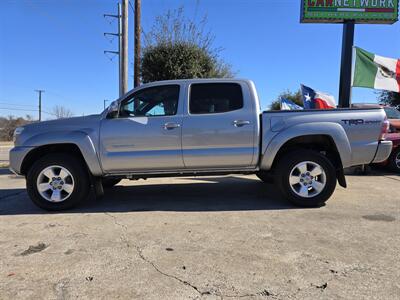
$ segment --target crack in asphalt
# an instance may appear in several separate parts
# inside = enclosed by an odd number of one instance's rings
[[[174,279],[185,285],[190,287],[202,296],[207,294],[211,294],[212,293],[208,291],[204,292],[200,291],[200,289],[194,285],[185,280],[182,279],[174,275],[170,274],[167,273],[161,270],[160,269],[156,264],[148,259],[143,255],[142,250],[138,245],[132,244],[133,248],[135,248],[136,251],[139,257],[144,261],[152,266],[156,271],[164,276]],[[126,232],[128,227],[124,224],[119,222],[116,216],[107,212],[103,213],[112,218],[115,225],[116,225],[122,228]],[[125,242],[128,248],[130,248],[131,244],[125,235],[121,235],[121,239]]]
[[[117,217],[112,214],[108,212],[104,212],[104,214],[110,217],[114,220],[114,224],[123,228],[124,228],[125,231],[127,231],[127,225],[124,224],[119,222],[118,221]]]
[[[175,280],[192,289],[197,293],[198,293],[200,297],[207,295],[214,295],[220,297],[221,299],[228,298],[242,298],[247,297],[266,296],[270,296],[274,297],[275,295],[265,290],[259,293],[254,294],[232,295],[225,295],[221,293],[216,293],[209,290],[205,291],[201,291],[198,287],[191,283],[174,275],[167,273],[163,271],[153,262],[147,258],[143,254],[143,250],[138,246],[134,244],[130,243],[126,236],[123,233],[120,237],[122,241],[126,244],[129,249],[132,245],[135,249],[138,255],[143,261],[152,266],[154,270],[155,270],[160,274],[167,277]],[[114,215],[108,212],[103,213],[113,219],[113,223],[118,226],[122,228],[127,233],[128,226],[118,221],[118,218]]]
[[[192,288],[193,289],[202,296],[211,294],[211,292],[209,291],[204,291],[206,292],[201,291],[198,287],[192,284],[187,281],[180,278],[174,275],[163,272],[165,271],[160,270],[158,266],[154,263],[148,259],[143,255],[142,250],[141,248],[135,245],[134,246],[140,258],[149,264],[158,272],[163,275],[176,280],[183,284]]]

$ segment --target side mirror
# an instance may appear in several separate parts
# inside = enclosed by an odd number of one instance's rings
[[[108,108],[107,113],[107,118],[109,119],[116,118],[118,115],[119,110],[119,106],[118,101],[113,101]]]

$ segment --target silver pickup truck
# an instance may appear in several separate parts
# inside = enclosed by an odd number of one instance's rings
[[[286,199],[299,206],[320,206],[328,200],[338,183],[346,188],[343,169],[350,166],[383,161],[390,155],[392,144],[384,139],[388,126],[384,111],[376,108],[366,109],[307,110],[293,111],[261,111],[258,97],[254,83],[248,80],[218,79],[194,79],[157,82],[140,86],[112,103],[108,109],[98,115],[42,122],[17,128],[15,132],[15,146],[10,152],[10,162],[11,170],[26,177],[28,194],[35,204],[44,209],[51,210],[67,209],[83,201],[92,187],[98,195],[124,178],[133,179],[167,176],[188,176],[242,174],[255,174],[264,182],[273,181]]]

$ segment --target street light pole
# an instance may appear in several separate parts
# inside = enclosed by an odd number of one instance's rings
[[[105,99],[103,100],[104,110],[106,107],[106,102],[111,101],[107,99]]]

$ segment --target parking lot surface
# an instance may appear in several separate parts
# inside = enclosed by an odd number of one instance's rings
[[[282,200],[272,185],[264,184],[253,176],[243,176],[149,179],[145,181],[123,181],[98,201],[92,197],[78,208],[70,211],[55,213],[49,213],[36,208],[29,199],[24,189],[25,181],[12,175],[5,169],[0,170],[0,299],[112,299],[116,298],[125,299],[398,299],[400,294],[400,177],[395,175],[347,176],[349,189],[339,187],[324,207],[313,209],[296,208]]]
[[[13,145],[11,142],[1,142],[0,140],[0,167],[2,167],[8,165],[9,161],[9,152]]]

